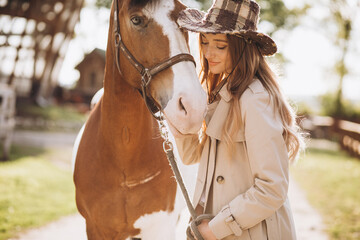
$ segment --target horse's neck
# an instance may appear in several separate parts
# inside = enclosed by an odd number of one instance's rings
[[[104,93],[100,110],[101,112],[100,123],[101,141],[105,151],[108,155],[109,161],[114,161],[114,164],[118,164],[120,158],[122,163],[129,161],[132,163],[127,168],[129,172],[138,165],[149,164],[145,161],[151,162],[152,168],[156,169],[160,161],[154,160],[162,150],[161,140],[156,122],[148,110],[141,96],[138,91],[127,83],[119,76],[105,76]]]
[[[107,132],[111,133],[112,137],[110,138],[116,138],[121,141],[124,146],[131,144],[137,144],[147,138],[151,138],[156,128],[154,128],[154,121],[149,113],[139,92],[128,84],[122,78],[118,79],[112,79],[116,83],[111,83],[112,86],[105,86],[103,100],[101,108],[102,115],[101,128]]]
[[[137,90],[125,81],[127,78],[127,74],[138,74],[134,68],[131,73],[131,69],[126,72],[122,71],[123,75],[120,74],[115,64],[115,56],[114,52],[119,50],[113,47],[115,46],[111,37],[111,29],[113,29],[113,23],[110,21],[108,44],[106,52],[106,63],[104,83],[104,93],[101,108],[101,131],[107,134],[107,140],[112,140],[114,144],[120,144],[126,150],[131,151],[131,146],[135,146],[141,144],[146,139],[151,139],[155,133],[154,120],[148,111],[140,95]]]

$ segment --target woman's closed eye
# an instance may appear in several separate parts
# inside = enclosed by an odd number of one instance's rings
[[[218,49],[223,50],[227,48],[227,46],[217,46]]]
[[[208,45],[209,43],[210,42],[206,42],[202,41],[201,44],[204,45]]]

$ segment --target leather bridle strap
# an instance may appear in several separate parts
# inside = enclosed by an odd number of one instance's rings
[[[192,55],[185,53],[181,53],[170,58],[154,66],[149,69],[145,68],[143,68],[142,72],[140,72],[142,76],[153,76],[162,71],[180,62],[185,61],[190,61],[194,63],[195,65],[195,61]],[[146,84],[146,87],[148,85],[149,81],[148,81],[144,83]]]
[[[120,74],[122,74],[120,67],[119,56],[119,49],[129,61],[141,75],[141,92],[147,107],[151,113],[157,120],[162,119],[154,114],[162,110],[151,95],[147,94],[147,88],[153,76],[162,71],[180,62],[185,61],[191,61],[196,65],[194,59],[192,55],[186,53],[182,53],[174,56],[150,68],[146,68],[140,63],[136,59],[130,52],[126,47],[122,41],[120,30],[118,17],[119,9],[118,4],[118,0],[113,0],[115,1],[114,24],[114,39],[116,50],[115,48],[116,65]]]

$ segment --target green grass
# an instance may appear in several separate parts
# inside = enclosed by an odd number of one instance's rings
[[[351,240],[360,239],[360,160],[350,157],[346,153],[333,150],[323,150],[309,149],[308,153],[292,168],[292,174],[296,180],[305,191],[310,202],[321,214],[326,225],[328,233],[331,239],[342,240]]]
[[[78,112],[74,107],[68,106],[56,106],[40,107],[33,104],[22,102],[22,103],[17,105],[17,115],[29,117],[39,117],[48,120],[56,120],[79,121],[83,121],[86,119],[86,115]]]
[[[74,189],[71,172],[66,170],[62,170],[47,160],[48,153],[42,149],[29,147],[15,147],[12,151],[11,160],[7,162],[0,162],[0,240],[6,239],[16,236],[16,234],[29,228],[41,226],[50,221],[55,220],[62,216],[76,212]]]
[[[17,124],[16,128],[24,130],[49,131],[78,131],[86,120],[88,116],[88,109],[81,108],[81,106],[75,107],[75,105],[53,105],[45,107],[40,107],[28,101],[22,100],[18,100],[16,108]]]

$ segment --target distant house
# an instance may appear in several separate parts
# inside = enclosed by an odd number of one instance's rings
[[[105,51],[97,48],[96,47],[93,51],[86,55],[82,61],[75,67],[80,73],[80,77],[74,90],[79,93],[84,97],[85,101],[87,101],[92,98],[92,97],[99,89],[103,87],[103,83],[105,64]]]

